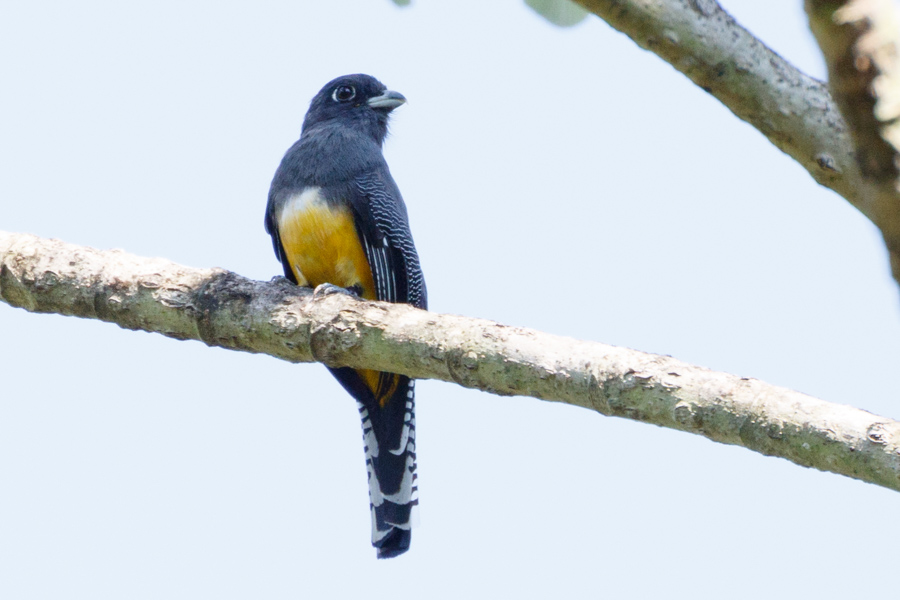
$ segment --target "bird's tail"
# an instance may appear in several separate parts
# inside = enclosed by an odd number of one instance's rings
[[[411,529],[417,522],[418,497],[415,440],[414,381],[405,376],[385,373],[380,374],[384,381],[377,388],[390,393],[378,401],[368,385],[353,385],[353,378],[341,369],[332,369],[333,373],[357,400],[362,424],[372,521],[372,543],[378,552],[378,558],[391,558],[406,552],[410,547]],[[357,381],[365,381],[361,376]]]
[[[395,391],[383,405],[358,403],[362,422],[372,519],[372,543],[378,550],[378,558],[390,558],[402,554],[410,547],[411,527],[416,524],[418,503],[415,440],[414,381],[399,375],[392,375],[398,379]]]

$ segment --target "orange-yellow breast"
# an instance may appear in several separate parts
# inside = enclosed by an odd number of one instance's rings
[[[329,206],[321,196],[319,188],[310,187],[286,201],[278,218],[279,235],[287,259],[299,285],[314,287],[324,283],[329,283],[346,288],[359,288],[364,299],[376,299],[373,276],[355,226],[351,209],[345,206]],[[397,386],[397,376],[370,370],[357,370],[382,406],[390,398]]]
[[[375,299],[375,289],[371,271],[354,224],[352,212],[349,207],[329,206],[320,195],[319,188],[311,187],[289,199],[284,205],[278,220],[280,238],[287,258],[299,284],[314,287],[327,282],[347,289],[356,286],[362,290],[362,297],[369,299]]]

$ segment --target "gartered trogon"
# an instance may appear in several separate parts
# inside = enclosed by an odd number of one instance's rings
[[[285,154],[270,187],[265,224],[286,277],[297,285],[315,287],[326,283],[348,289],[363,298],[427,307],[425,284],[408,223],[407,210],[382,154],[390,111],[404,103],[406,99],[369,75],[358,74],[333,79],[313,98],[304,120],[300,138]],[[418,500],[415,443],[414,382],[404,375],[344,367],[329,370],[357,401],[362,421],[372,519],[372,542],[380,559],[396,556],[408,550]]]

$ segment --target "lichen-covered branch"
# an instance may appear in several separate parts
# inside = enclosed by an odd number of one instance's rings
[[[763,133],[773,144],[800,163],[816,181],[840,194],[870,219],[882,231],[890,253],[895,280],[900,281],[900,211],[894,209],[898,196],[895,190],[893,202],[884,202],[884,188],[863,173],[855,158],[855,146],[843,118],[825,84],[802,73],[743,28],[714,0],[575,0],[645,49],[654,52],[719,100],[737,116]]]
[[[900,169],[897,164],[900,153],[900,67],[898,53],[898,22],[894,0],[806,0],[805,5],[811,28],[824,55],[829,70],[829,87],[845,119],[856,149],[856,161],[861,172],[872,185],[865,189],[871,196],[866,202],[876,214],[889,248],[900,248]],[[900,268],[892,252],[892,267],[896,275]]]
[[[398,372],[418,378],[438,379],[503,395],[524,395],[586,407],[606,415],[623,417],[702,435],[714,441],[742,446],[767,455],[784,457],[798,464],[845,475],[900,491],[900,423],[852,407],[833,404],[755,380],[712,371],[663,356],[552,335],[478,319],[431,313],[407,306],[363,301],[346,294],[315,295],[280,278],[271,282],[253,281],[224,270],[187,268],[162,259],[141,258],[117,250],[101,251],[29,235],[0,232],[0,301],[31,311],[91,318],[184,340],[195,339],[212,346],[266,354],[293,362],[321,361],[332,366],[351,366]]]

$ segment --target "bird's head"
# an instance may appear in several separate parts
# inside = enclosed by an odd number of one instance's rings
[[[388,116],[392,110],[407,101],[402,94],[387,89],[385,85],[373,77],[363,74],[356,74],[339,77],[326,84],[312,100],[303,124],[304,133],[321,125],[333,124],[351,127],[371,134],[380,144],[386,135]]]

